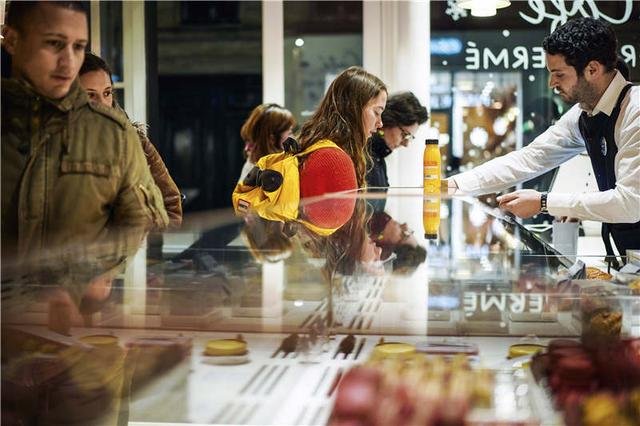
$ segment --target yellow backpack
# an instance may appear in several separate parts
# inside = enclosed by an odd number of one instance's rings
[[[300,198],[299,163],[299,158],[306,156],[317,150],[325,148],[335,148],[340,149],[335,143],[329,140],[322,140],[315,143],[303,151],[298,153],[292,145],[297,146],[297,142],[290,138],[285,143],[285,151],[280,153],[267,155],[259,159],[256,165],[242,182],[237,184],[232,195],[232,201],[235,213],[242,216],[251,210],[264,219],[283,222],[290,221],[298,221],[320,235],[330,235],[336,229],[325,229],[317,227],[310,223],[298,219],[298,213]]]

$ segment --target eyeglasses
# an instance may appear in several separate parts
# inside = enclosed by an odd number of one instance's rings
[[[402,237],[399,242],[398,244],[402,244],[408,240],[412,235],[413,237],[414,231],[412,230],[405,229],[403,230],[402,231]]]
[[[399,127],[401,134],[402,139],[408,142],[410,142],[414,140],[415,139],[415,135],[412,134],[401,127]]]

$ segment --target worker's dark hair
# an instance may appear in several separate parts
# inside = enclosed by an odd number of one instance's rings
[[[615,69],[617,60],[617,38],[611,27],[602,21],[591,18],[581,17],[570,20],[546,37],[543,41],[543,48],[547,54],[564,56],[566,63],[574,67],[580,77],[589,61],[595,60],[604,65],[608,71]]]

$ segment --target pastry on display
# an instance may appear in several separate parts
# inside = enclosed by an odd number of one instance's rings
[[[291,353],[295,353],[298,347],[299,341],[301,340],[299,334],[293,333],[283,339],[278,347],[271,356],[272,359],[281,354],[284,359]]]
[[[371,359],[392,359],[406,357],[412,355],[416,353],[416,347],[413,345],[397,342],[385,342],[383,338],[381,338],[378,344],[374,348],[373,352],[371,355]]]
[[[88,336],[83,336],[79,338],[80,341],[89,345],[97,347],[107,347],[111,346],[118,345],[119,341],[118,336],[109,335],[86,335]]]
[[[247,343],[241,338],[237,338],[235,339],[216,339],[208,341],[205,348],[204,355],[209,356],[232,356],[243,355],[247,353]]]
[[[518,357],[523,356],[533,355],[545,349],[545,346],[537,344],[527,343],[523,344],[515,344],[510,346],[509,349],[507,358],[509,359]]]
[[[591,315],[588,320],[588,332],[596,336],[611,337],[620,336],[622,325],[622,313],[605,310],[601,310]]]
[[[563,410],[565,423],[570,426],[577,425],[640,425],[640,339],[629,339],[610,341],[598,346],[585,345],[573,340],[565,339],[555,339],[550,342],[546,352],[537,354],[533,357],[531,367],[534,378],[540,383],[546,383],[557,408]]]
[[[472,370],[467,357],[463,355],[445,357],[440,355],[430,356],[414,352],[410,355],[407,347],[395,342],[387,348],[399,349],[406,355],[393,357],[373,356],[366,365],[353,367],[344,376],[337,390],[335,402],[329,422],[330,425],[386,425],[409,424],[432,425],[444,424],[449,425],[464,424],[467,415],[474,407],[487,408],[492,402],[494,384],[493,373],[487,370]],[[392,343],[381,343],[382,348]]]
[[[586,285],[581,288],[580,299],[580,311],[582,331],[582,341],[585,345],[598,346],[609,340],[614,340],[619,339],[622,330],[623,310],[620,305],[619,295],[629,293],[626,288],[605,282],[598,283],[596,281],[594,285]]]
[[[582,332],[582,339],[584,343],[598,345],[603,340],[618,339],[620,335],[622,327],[622,312],[618,311],[613,305],[613,299],[605,295],[601,296],[592,295],[581,298]]]
[[[346,359],[348,355],[354,351],[356,343],[356,339],[353,334],[349,334],[341,340],[338,348],[334,355],[334,360],[339,354],[343,354],[343,358]]]
[[[249,362],[248,353],[248,347],[247,342],[243,339],[242,335],[237,335],[235,339],[213,339],[208,341],[205,347],[203,354],[205,357],[203,361],[210,364],[223,365],[234,365],[243,364]]]
[[[608,281],[612,279],[612,275],[599,269],[595,267],[586,267],[586,275],[587,279],[596,279]]]
[[[617,395],[607,392],[599,392],[585,398],[582,408],[582,413],[581,424],[588,426],[615,425],[618,426],[637,426],[640,422],[640,405],[638,405],[639,400],[634,400],[640,393],[640,389],[628,395]]]

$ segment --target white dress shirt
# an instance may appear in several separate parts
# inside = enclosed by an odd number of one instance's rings
[[[550,214],[556,216],[565,216],[611,223],[634,223],[640,221],[640,87],[633,86],[622,103],[614,131],[615,140],[618,150],[614,160],[616,180],[616,188],[606,191],[586,193],[562,193],[552,192],[548,194],[547,206]],[[578,122],[582,110],[577,103],[555,123],[526,147],[490,161],[471,170],[452,177],[461,191],[473,194],[482,194],[496,192],[538,176],[577,155],[585,150],[585,143],[580,133]],[[595,107],[591,114],[602,112],[610,117],[620,93],[628,82],[616,70],[616,75]]]

